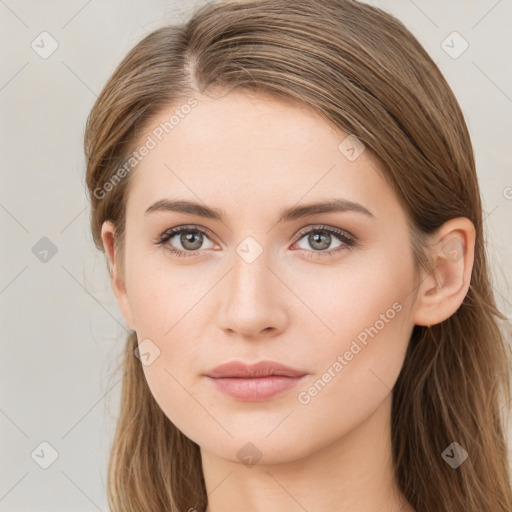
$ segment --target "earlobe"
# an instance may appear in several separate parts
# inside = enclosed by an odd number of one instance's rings
[[[419,325],[433,325],[441,322],[453,315],[461,305],[469,289],[472,270],[474,261],[475,231],[473,223],[465,217],[459,217],[446,222],[436,233],[433,237],[432,266],[433,270],[422,278],[416,300],[414,316],[414,324]]]
[[[124,277],[119,270],[118,259],[116,252],[115,239],[115,229],[112,221],[105,221],[102,226],[101,235],[111,278],[111,285],[120,310],[128,326],[133,330],[135,330],[131,308],[129,301]]]

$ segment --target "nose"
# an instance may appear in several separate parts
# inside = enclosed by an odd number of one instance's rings
[[[285,330],[288,320],[287,310],[285,304],[291,298],[286,296],[286,287],[277,275],[276,271],[271,268],[272,264],[267,257],[267,252],[263,251],[254,261],[246,260],[237,253],[233,256],[233,267],[228,275],[223,279],[222,288],[219,292],[222,302],[219,316],[220,328],[231,335],[235,333],[244,338],[254,339],[264,337],[275,337]]]

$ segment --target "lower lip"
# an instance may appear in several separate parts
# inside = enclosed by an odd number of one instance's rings
[[[246,401],[260,401],[272,398],[294,387],[301,381],[303,377],[271,376],[266,377],[250,378],[217,378],[207,377],[211,380],[218,390],[236,399]]]

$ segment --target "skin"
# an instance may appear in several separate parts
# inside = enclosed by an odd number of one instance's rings
[[[347,134],[340,133],[311,111],[288,102],[233,91],[215,98],[196,93],[199,104],[135,168],[127,203],[124,270],[113,245],[114,226],[106,221],[101,232],[112,270],[112,286],[126,323],[137,332],[139,343],[148,337],[160,350],[160,355],[143,369],[150,388],[161,409],[178,428],[200,446],[209,501],[208,512],[335,510],[342,512],[414,511],[397,492],[391,460],[390,425],[392,388],[400,372],[413,325],[433,325],[454,314],[468,291],[474,252],[474,227],[466,217],[449,220],[433,237],[435,273],[424,275],[417,285],[405,214],[394,194],[382,178],[377,161],[368,149],[352,162],[337,148]],[[305,380],[296,388],[262,402],[240,402],[216,390],[202,374],[227,361],[240,360],[249,363],[265,359],[276,361],[307,372]],[[306,405],[298,401],[298,392],[310,389],[365,328],[372,326],[397,302],[402,308]],[[209,229],[195,257],[177,257],[153,242],[168,229],[184,225]],[[362,204],[375,218],[355,212],[323,213],[278,224],[282,208],[338,197]],[[357,237],[358,245],[324,257],[300,230],[324,226],[338,228]],[[167,210],[143,214],[150,205],[163,198],[194,200],[225,212],[225,222]],[[256,260],[248,264],[235,249],[250,234],[264,250]],[[244,448],[260,459],[251,467],[236,455],[249,442],[256,447]],[[171,108],[155,116],[141,140],[170,115]],[[442,249],[449,240],[459,248],[459,258],[449,258]],[[166,243],[185,252],[179,234]],[[344,244],[333,235],[328,250]]]

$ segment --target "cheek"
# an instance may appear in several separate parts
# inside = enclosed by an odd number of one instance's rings
[[[329,346],[339,350],[348,349],[352,340],[357,339],[363,344],[371,339],[384,338],[394,338],[390,334],[399,331],[406,316],[405,312],[411,298],[414,284],[412,263],[404,258],[398,260],[394,252],[376,254],[366,258],[360,263],[328,269],[322,269],[314,274],[294,281],[293,291],[310,308],[304,328],[310,331],[314,330],[323,347]]]
[[[325,435],[334,437],[341,432],[347,432],[370,416],[390,394],[402,367],[408,343],[413,327],[408,316],[413,269],[408,263],[380,256],[373,265],[369,261],[362,271],[341,272],[338,278],[331,276],[329,293],[320,293],[319,289],[312,287],[307,299],[315,306],[315,312],[336,334],[322,327],[322,337],[315,336],[315,344],[304,344],[304,360],[310,361],[315,374],[296,392],[296,401],[299,405],[298,417],[305,423],[312,418],[324,418],[323,427]]]
[[[131,259],[127,260],[127,286],[128,296],[137,332],[145,337],[163,338],[167,335],[171,335],[170,331],[187,313],[207,291],[208,282],[199,278],[200,272],[194,270],[194,266],[182,267],[170,263],[169,259],[163,249],[148,254],[138,253],[133,253]]]
[[[201,328],[198,316],[205,303],[201,302],[215,282],[216,277],[201,279],[194,265],[180,267],[172,264],[162,255],[132,253],[131,260],[127,259],[127,289],[139,343],[146,349],[145,353],[149,353],[150,364],[143,365],[144,373],[153,397],[165,413],[177,427],[186,429],[191,419],[201,413],[198,403],[193,400],[197,375],[205,366],[199,367],[197,361],[203,347],[199,345]]]
[[[175,367],[168,363],[169,358],[169,354],[162,352],[161,356],[154,361],[151,365],[143,368],[147,383],[153,397],[161,409],[167,417],[177,428],[186,433],[190,432],[196,420],[204,415],[204,400],[194,400],[196,392],[188,380],[178,373]],[[177,358],[181,362],[181,366],[188,366],[188,361]],[[207,419],[203,417],[203,422]]]
[[[304,360],[309,361],[318,383],[314,389],[302,388],[305,393],[303,402],[316,401],[327,407],[332,401],[355,408],[382,398],[381,393],[389,393],[401,370],[413,326],[409,314],[414,280],[412,261],[391,252],[366,259],[364,265],[339,268],[325,278],[303,280],[297,294],[306,298],[316,316],[310,315],[303,327],[305,339],[315,339],[314,343],[303,343]]]

